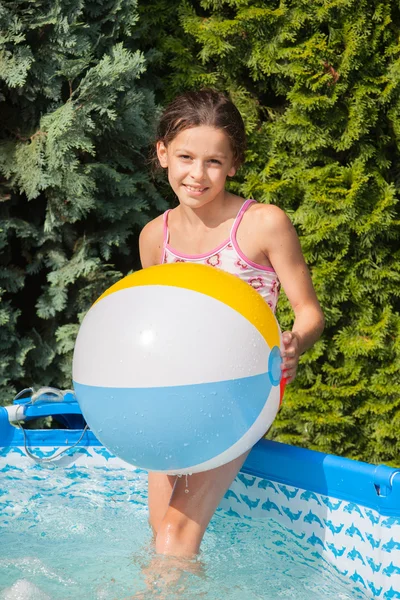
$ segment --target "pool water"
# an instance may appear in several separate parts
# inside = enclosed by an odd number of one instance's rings
[[[23,468],[8,465],[0,470],[0,600],[122,600],[158,598],[162,599],[247,600],[265,599],[272,600],[308,600],[312,597],[318,600],[350,600],[370,597],[320,556],[313,547],[309,547],[273,518],[257,519],[231,517],[222,510],[217,511],[205,535],[200,556],[194,562],[155,556],[147,517],[147,475],[142,471],[77,466],[65,468],[35,465]]]

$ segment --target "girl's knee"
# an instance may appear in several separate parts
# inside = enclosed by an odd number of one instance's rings
[[[194,556],[198,553],[200,545],[204,532],[198,524],[183,514],[176,511],[172,512],[168,511],[159,527],[156,536],[156,552],[160,554],[170,555],[189,558]]]

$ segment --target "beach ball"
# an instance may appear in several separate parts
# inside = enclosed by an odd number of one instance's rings
[[[187,474],[211,469],[227,463],[250,449],[265,433],[272,423],[279,408],[281,396],[281,333],[273,312],[262,298],[252,287],[235,276],[209,266],[190,263],[176,263],[150,267],[125,277],[107,290],[90,309],[83,320],[76,341],[73,360],[73,381],[76,397],[85,419],[97,438],[111,453],[139,468],[173,474]]]

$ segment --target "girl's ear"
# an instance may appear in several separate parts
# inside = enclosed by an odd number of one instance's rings
[[[230,170],[229,170],[227,175],[230,177],[233,177],[236,173],[237,170],[235,166],[232,166]]]
[[[168,160],[167,149],[163,141],[158,141],[156,145],[157,156],[160,163],[161,167],[166,168],[168,167]]]

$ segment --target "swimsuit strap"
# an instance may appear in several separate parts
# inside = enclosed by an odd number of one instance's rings
[[[237,216],[232,226],[230,238],[231,238],[231,241],[235,242],[236,240],[236,236],[237,230],[242,220],[244,214],[251,204],[255,203],[256,201],[252,199],[247,199],[243,204],[239,211]]]
[[[168,241],[169,237],[168,224],[168,214],[170,213],[171,209],[167,209],[163,214],[163,240],[164,248]]]
[[[161,261],[161,264],[164,264],[166,255],[166,247],[168,243],[169,236],[168,223],[168,215],[171,210],[170,208],[163,213],[163,249]]]

